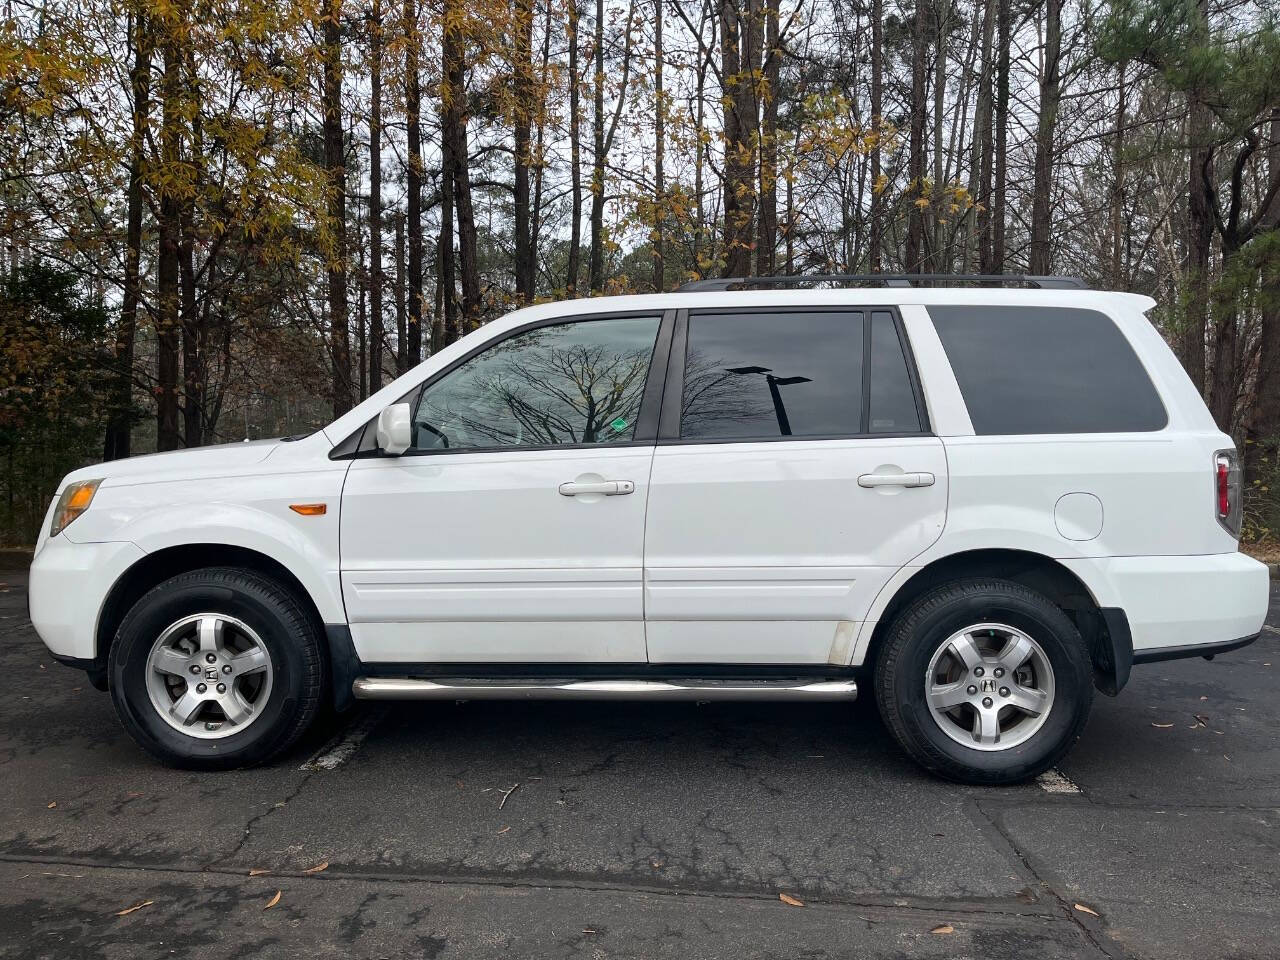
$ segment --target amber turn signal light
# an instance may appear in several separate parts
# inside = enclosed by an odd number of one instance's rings
[[[93,479],[70,484],[64,489],[56,505],[51,522],[50,537],[56,536],[72,522],[88,509],[102,480]]]
[[[290,509],[299,514],[305,516],[318,516],[326,514],[327,510],[327,504],[323,503],[305,503],[301,504],[291,504]]]

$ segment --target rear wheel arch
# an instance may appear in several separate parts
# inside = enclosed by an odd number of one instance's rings
[[[1036,552],[1014,549],[979,549],[959,552],[934,560],[920,569],[898,587],[878,617],[863,657],[862,668],[873,670],[894,621],[912,602],[935,587],[951,581],[981,577],[997,578],[1020,584],[1044,596],[1066,613],[1089,647],[1095,670],[1094,685],[1102,692],[1114,696],[1128,678],[1128,662],[1117,664],[1114,643],[1123,646],[1131,644],[1126,627],[1123,631],[1116,625],[1115,633],[1124,632],[1124,636],[1113,636],[1114,614],[1106,615],[1087,585],[1072,571],[1057,560]]]

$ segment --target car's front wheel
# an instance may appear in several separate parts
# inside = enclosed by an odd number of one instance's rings
[[[1014,782],[1039,774],[1057,762],[1081,735],[1092,701],[1092,665],[1084,642],[1068,616],[1046,597],[1018,583],[992,579],[974,579],[943,584],[913,602],[893,622],[876,663],[875,686],[881,714],[900,745],[924,767],[937,774],[966,783],[991,784]]]
[[[287,748],[307,729],[319,710],[325,681],[325,666],[315,624],[290,592],[256,571],[222,566],[186,572],[161,583],[139,599],[121,623],[109,654],[110,687],[117,711],[130,735],[151,754],[171,765],[201,769],[225,769],[262,763]]]

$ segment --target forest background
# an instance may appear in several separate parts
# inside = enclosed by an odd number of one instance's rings
[[[325,423],[458,336],[517,306],[547,299],[672,289],[691,278],[829,272],[1058,273],[1156,298],[1151,315],[1246,460],[1246,536],[1264,544],[1280,536],[1280,34],[1276,7],[1260,0],[211,0],[5,0],[0,36],[0,544],[32,544],[60,476],[97,459],[305,431]]]

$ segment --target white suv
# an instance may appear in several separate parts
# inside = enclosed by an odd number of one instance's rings
[[[1116,695],[1135,663],[1231,651],[1258,636],[1268,605],[1267,568],[1237,551],[1242,496],[1236,454],[1166,344],[1145,318],[1149,297],[1086,290],[1062,278],[841,278],[699,282],[673,294],[552,302],[517,311],[457,341],[315,434],[109,462],[69,474],[49,515],[30,573],[30,617],[52,653],[110,691],[123,723],[140,745],[166,762],[209,770],[262,762],[294,742],[324,705],[367,699],[597,698],[850,700],[867,683],[899,744],[928,770],[965,782],[996,783],[1031,777],[1056,762],[1082,732],[1095,688]]]

